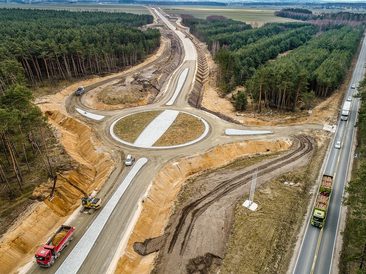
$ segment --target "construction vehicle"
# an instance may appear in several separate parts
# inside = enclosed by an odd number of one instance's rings
[[[341,120],[345,121],[349,119],[348,118],[350,111],[351,105],[351,101],[346,101],[343,106],[342,109],[341,116]]]
[[[101,198],[96,198],[97,190],[94,190],[91,194],[82,198],[81,200],[83,208],[83,211],[87,210],[89,214],[90,213],[89,210],[92,210],[99,209],[101,205]]]
[[[55,261],[60,255],[63,250],[69,243],[72,239],[72,236],[75,230],[75,227],[67,226],[62,224],[61,226],[44,245],[38,248],[35,254],[36,261],[39,266],[44,267],[49,267],[53,265]]]
[[[96,209],[100,208],[101,204],[101,200],[100,198],[96,198],[84,197],[82,199],[82,205],[84,208],[85,209]]]
[[[316,201],[311,221],[311,224],[316,227],[321,228],[325,225],[326,218],[331,196],[332,190],[333,180],[333,176],[323,174],[322,180],[316,200]]]

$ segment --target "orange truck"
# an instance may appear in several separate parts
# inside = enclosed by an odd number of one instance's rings
[[[60,255],[63,250],[69,243],[72,239],[72,236],[75,230],[75,227],[68,226],[62,225],[52,236],[47,242],[47,243],[37,249],[35,256],[37,264],[42,267],[49,267],[53,265],[55,261]]]

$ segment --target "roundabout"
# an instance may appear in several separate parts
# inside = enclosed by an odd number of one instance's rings
[[[167,109],[168,110],[154,110],[144,111],[123,116],[114,121],[110,127],[110,136],[116,141],[122,144],[138,148],[161,149],[167,149],[183,147],[197,143],[206,137],[209,133],[210,127],[207,121],[197,115],[183,111]]]

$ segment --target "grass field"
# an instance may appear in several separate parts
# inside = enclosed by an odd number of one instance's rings
[[[118,12],[123,12],[137,14],[150,14],[148,10],[145,7],[137,5],[111,5],[105,4],[101,5],[93,4],[34,4],[30,5],[20,4],[0,4],[0,8],[13,8],[36,9],[43,9],[58,10],[81,11],[95,11]]]
[[[164,11],[170,14],[187,14],[191,15],[195,17],[204,19],[208,16],[213,15],[218,15],[237,20],[249,23],[254,26],[260,26],[268,22],[282,22],[295,21],[295,20],[284,18],[274,16],[275,9],[250,9],[236,8],[214,7],[210,7],[200,6],[196,7],[190,6],[167,6],[163,7]]]
[[[168,129],[165,133],[153,146],[170,146],[183,144],[194,140],[200,137],[203,133],[205,129],[204,125],[197,117],[184,113],[179,113],[179,114],[174,122]]]

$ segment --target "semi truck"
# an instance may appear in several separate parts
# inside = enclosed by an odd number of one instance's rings
[[[351,101],[345,101],[345,102],[342,108],[341,116],[341,120],[345,121],[349,119],[348,118],[350,111],[351,105]]]
[[[324,226],[326,219],[332,191],[333,181],[333,176],[324,174],[322,178],[321,184],[319,190],[316,200],[314,209],[313,214],[311,220],[311,224],[316,227],[321,228]]]
[[[49,267],[53,265],[55,261],[60,255],[62,251],[69,243],[72,239],[72,236],[75,230],[75,227],[67,226],[62,224],[61,226],[44,245],[38,248],[35,255],[36,261],[39,266],[44,267]]]

